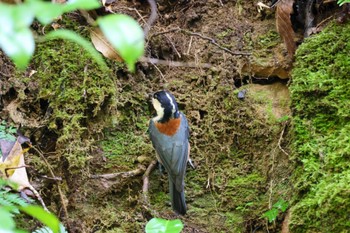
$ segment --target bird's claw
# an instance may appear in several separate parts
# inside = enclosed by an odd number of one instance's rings
[[[193,168],[191,169],[195,170],[195,167],[191,159],[188,159],[188,164]]]
[[[158,168],[161,175],[164,175],[165,173],[165,168],[158,160],[157,164],[158,162]]]

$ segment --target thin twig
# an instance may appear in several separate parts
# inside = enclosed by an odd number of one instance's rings
[[[125,172],[112,173],[106,174],[95,175],[91,175],[90,178],[95,179],[103,178],[106,179],[112,179],[120,177],[126,178],[136,176],[141,174],[145,171],[145,167],[143,166],[139,166],[137,169]]]
[[[198,64],[194,62],[183,62],[171,61],[161,60],[154,58],[144,57],[142,57],[138,60],[141,62],[145,62],[155,64],[164,65],[174,67],[185,67],[204,68],[211,68],[212,66],[211,64],[207,63],[198,63]]]
[[[144,193],[148,192],[149,186],[149,177],[151,172],[155,169],[157,162],[156,160],[153,160],[148,167],[145,172],[143,176],[143,187],[142,189],[143,193]]]
[[[286,155],[289,156],[289,154],[281,147],[281,143],[283,138],[284,132],[286,128],[287,123],[286,125],[285,123],[282,131],[280,135],[279,141],[278,142],[278,146],[281,151]]]
[[[238,52],[232,51],[218,44],[215,39],[201,34],[196,32],[192,32],[178,27],[177,28],[173,28],[166,31],[161,32],[154,34],[149,38],[151,38],[155,36],[161,35],[173,32],[179,32],[179,31],[189,35],[199,37],[208,41],[212,44],[223,50],[228,53],[232,54],[233,55],[243,55],[248,56],[252,54],[249,52]]]
[[[276,5],[280,3],[281,0],[277,0],[273,1],[275,3],[270,4],[270,8],[272,8],[276,6]]]
[[[41,196],[33,186],[29,184],[27,187],[33,192],[36,197],[40,202],[44,209],[45,210],[48,212],[50,212],[47,208]]]
[[[159,73],[164,81],[165,79],[165,77],[161,71],[158,67],[158,66],[153,63],[151,63]]]
[[[95,20],[93,19],[87,11],[83,10],[79,10],[82,16],[86,19],[87,23],[91,26],[95,26],[96,24]]]
[[[136,8],[125,7],[121,7],[117,9],[125,9],[131,11],[135,11],[136,13],[146,26],[147,23],[144,18],[141,14]],[[111,11],[109,12],[114,13],[115,13],[117,12]]]
[[[211,179],[208,173],[207,185],[206,186],[207,189],[210,188],[211,184],[210,183],[210,179]]]
[[[40,149],[33,146],[30,148],[32,148],[38,153],[40,157],[44,162],[46,165],[48,169],[50,174],[53,178],[56,177],[52,169],[50,164],[48,162],[43,154]],[[63,193],[61,189],[59,184],[57,184],[57,187],[60,197],[63,209],[65,218],[69,218],[66,204]]]
[[[324,4],[334,3],[336,1],[334,0],[325,0],[321,3]]]
[[[23,166],[13,167],[6,168],[4,169],[5,173],[5,175],[8,179],[10,176],[8,173],[8,170],[13,170],[26,167],[30,167],[31,166],[24,165]]]
[[[193,37],[192,35],[190,38],[190,40],[187,51],[186,51],[185,55],[189,55],[190,50],[192,45]]]
[[[149,186],[149,178],[150,174],[155,168],[157,164],[157,161],[155,160],[153,160],[149,165],[145,172],[143,176],[143,183],[142,192],[142,196],[141,201],[142,199],[142,206],[148,211],[153,212],[155,211],[150,208],[150,203],[148,194]],[[151,214],[154,215],[155,215],[155,213]]]
[[[316,25],[316,29],[320,28],[321,26],[334,17],[335,16],[329,16],[331,17],[327,17],[327,18],[323,20],[319,23]]]
[[[144,34],[146,38],[150,30],[152,25],[155,21],[157,18],[157,6],[154,0],[148,0],[149,5],[150,3],[151,9],[151,14],[148,20],[146,26],[145,24],[144,33]]]
[[[169,37],[170,36],[165,35],[165,36],[169,42],[176,53],[179,58],[181,58],[181,55],[176,48],[174,44]]]
[[[232,54],[233,55],[251,55],[251,53],[249,52],[235,52],[228,49],[220,45],[212,38],[201,34],[196,32],[186,31],[188,30],[181,29],[181,31],[185,33],[190,35],[199,37],[208,41],[212,44],[223,50],[228,53]]]
[[[151,35],[150,38],[161,35],[173,32],[181,31],[181,30],[178,26],[177,28],[173,28],[165,31],[156,33]]]
[[[49,177],[45,175],[41,177],[49,180],[62,181],[62,177]]]
[[[269,195],[269,209],[273,208],[272,207],[272,202],[273,188],[273,179],[270,180]],[[274,160],[271,162],[274,163]]]

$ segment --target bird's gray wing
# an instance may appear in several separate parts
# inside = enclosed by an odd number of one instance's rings
[[[184,177],[186,169],[188,156],[188,131],[187,120],[185,127],[181,125],[178,132],[172,137],[170,137],[160,134],[153,121],[151,120],[149,128],[150,138],[155,149],[158,155],[160,161],[167,171],[172,182],[175,184],[176,188],[179,192],[183,191],[184,187]]]

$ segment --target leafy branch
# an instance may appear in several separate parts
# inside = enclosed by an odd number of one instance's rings
[[[277,217],[280,211],[283,212],[285,212],[287,209],[289,205],[285,200],[281,199],[279,199],[272,207],[271,209],[265,212],[265,213],[261,216],[268,219],[269,223],[273,222]]]
[[[11,186],[16,185],[11,182],[0,179],[0,217],[1,221],[0,228],[0,232],[26,232],[18,229],[17,230],[13,215],[22,212],[36,219],[45,225],[54,233],[64,233],[65,229],[58,219],[54,214],[48,212],[39,206],[32,205],[27,202],[16,194],[10,192],[5,189],[6,186]]]
[[[25,69],[28,65],[35,49],[35,41],[30,26],[36,18],[41,24],[45,25],[50,23],[56,18],[62,14],[76,10],[91,10],[100,7],[99,0],[69,0],[64,4],[60,4],[49,2],[45,2],[41,0],[28,0],[23,3],[15,5],[0,3],[0,47],[12,60],[19,69]],[[96,23],[101,29],[107,39],[118,52],[126,63],[130,71],[134,71],[134,66],[139,57],[144,53],[144,34],[142,28],[134,19],[129,16],[120,14],[115,14],[99,17]],[[104,66],[99,56],[90,49],[89,42],[73,32],[69,33],[60,29],[55,32],[53,32],[54,36],[66,39],[72,40],[85,48],[100,65]],[[52,38],[53,35],[50,33],[43,38]]]

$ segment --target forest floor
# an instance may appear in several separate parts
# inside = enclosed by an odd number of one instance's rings
[[[293,193],[291,175],[294,169],[290,146],[292,138],[290,131],[291,123],[290,94],[288,88],[292,61],[276,29],[275,15],[272,10],[259,11],[255,1],[170,1],[162,0],[158,3],[158,19],[152,27],[147,39],[145,56],[163,60],[179,62],[177,66],[138,62],[136,73],[130,73],[119,63],[108,61],[109,70],[103,70],[88,57],[80,47],[69,42],[57,40],[39,43],[33,61],[25,73],[16,71],[10,60],[0,53],[1,85],[0,118],[21,127],[22,132],[31,139],[32,143],[42,150],[57,176],[63,178],[60,182],[44,179],[48,172],[47,166],[34,151],[30,151],[27,160],[29,175],[34,186],[40,190],[48,207],[60,217],[70,232],[142,232],[147,222],[153,217],[182,220],[185,226],[184,232],[280,232],[288,228],[288,211],[279,211],[273,224],[268,222],[266,214],[279,201],[289,202]],[[143,175],[155,159],[155,154],[147,133],[148,122],[154,113],[147,99],[148,94],[161,89],[167,89],[174,94],[181,110],[187,115],[191,130],[191,156],[196,168],[188,168],[185,184],[188,213],[184,216],[178,216],[172,212],[169,202],[167,177],[162,176],[156,168],[150,175],[147,196],[143,191]],[[146,1],[117,1],[110,6],[110,11],[129,14],[143,24],[151,12]],[[59,24],[89,37],[90,27],[78,13],[63,16]],[[23,227],[32,228],[33,221],[23,220]],[[245,98],[239,100],[238,92],[246,90]],[[99,176],[117,172],[113,178]],[[37,25],[37,31],[49,30]],[[98,14],[106,14],[102,9]],[[58,193],[58,185],[63,192]]]

